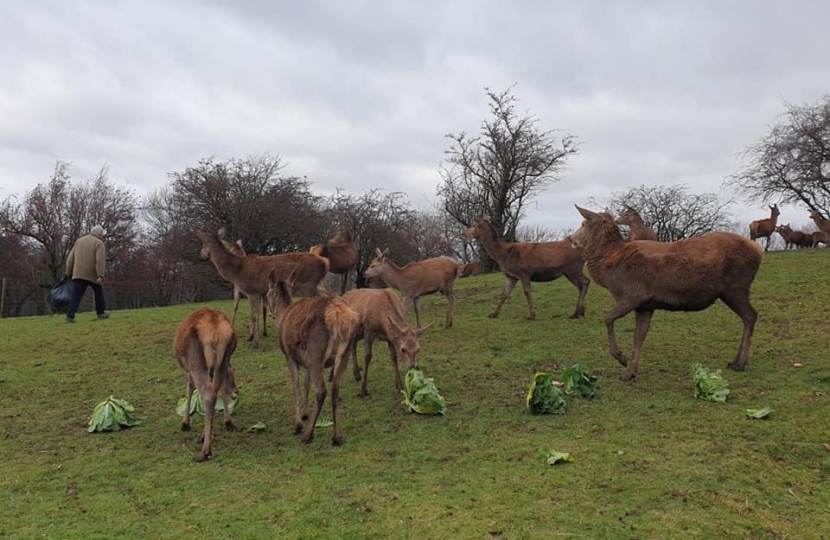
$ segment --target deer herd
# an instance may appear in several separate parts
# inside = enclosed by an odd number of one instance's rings
[[[455,302],[454,279],[482,272],[481,262],[460,265],[450,257],[438,257],[399,266],[389,258],[389,249],[377,250],[364,275],[370,279],[379,279],[400,293],[400,297],[389,289],[346,289],[358,262],[358,249],[350,233],[344,232],[306,252],[266,256],[246,254],[241,241],[229,242],[222,228],[216,233],[198,230],[194,234],[202,242],[201,257],[210,260],[221,277],[234,284],[233,317],[206,306],[195,311],[182,322],[174,337],[174,355],[186,376],[187,406],[181,429],[190,430],[190,402],[194,387],[198,389],[206,406],[203,445],[195,461],[211,458],[212,423],[217,395],[222,394],[225,405],[238,394],[231,357],[238,344],[234,324],[241,293],[248,297],[251,311],[250,347],[258,348],[260,330],[266,336],[266,312],[279,328],[279,344],[286,361],[295,401],[295,434],[302,434],[303,443],[310,442],[327,394],[325,370],[330,367],[333,445],[342,444],[338,418],[341,379],[351,358],[354,378],[360,382],[359,397],[368,396],[368,372],[374,341],[387,342],[398,391],[403,388],[398,361],[410,369],[416,366],[421,337],[433,324],[421,325],[420,296],[440,293],[448,299],[444,328],[452,328]],[[522,282],[530,321],[536,318],[531,291],[531,282],[548,282],[563,276],[579,291],[572,319],[584,316],[587,291],[591,281],[582,271],[586,265],[595,283],[609,292],[616,304],[605,317],[609,354],[627,369],[621,380],[635,380],[644,341],[655,310],[702,311],[719,299],[742,320],[743,329],[738,351],[728,368],[745,370],[757,313],[750,301],[750,289],[773,232],[779,232],[788,246],[811,247],[830,241],[830,222],[814,210],[810,215],[820,230],[811,234],[793,230],[787,225],[778,225],[779,208],[772,204],[770,218],[751,222],[749,239],[733,233],[715,232],[674,242],[662,242],[634,208],[626,207],[617,219],[610,210],[596,212],[576,206],[583,220],[580,228],[559,242],[505,242],[488,216],[475,217],[462,235],[469,241],[476,240],[505,276],[505,286],[490,317],[496,318],[517,282]],[[630,361],[617,345],[614,322],[632,311],[635,315],[634,346]],[[339,296],[329,292],[323,284],[327,272],[343,276]],[[358,363],[357,342],[364,340],[363,370]],[[311,386],[315,391],[314,410],[308,415],[308,399]],[[406,318],[410,306],[414,307],[416,326],[411,327]],[[223,416],[227,430],[234,428],[226,405]],[[618,225],[628,226],[628,239],[624,238]],[[306,374],[302,391],[298,377],[302,369]],[[755,240],[766,237],[764,249]]]

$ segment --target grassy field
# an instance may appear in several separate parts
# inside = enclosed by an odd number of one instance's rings
[[[599,538],[801,539],[830,538],[830,327],[830,250],[768,253],[753,288],[753,301],[760,314],[746,372],[723,371],[733,395],[725,405],[693,399],[691,364],[723,369],[738,349],[741,321],[720,303],[701,313],[656,313],[635,385],[618,381],[623,369],[608,355],[603,317],[613,304],[608,293],[592,283],[584,320],[570,320],[577,291],[564,280],[534,286],[538,320],[527,322],[525,298],[517,289],[498,319],[488,319],[504,281],[500,274],[457,280],[455,327],[441,329],[446,303],[440,296],[423,301],[427,321],[437,325],[423,336],[420,364],[448,402],[446,417],[409,415],[402,406],[384,344],[376,346],[367,399],[357,398],[358,385],[346,374],[341,412],[344,447],[330,445],[331,428],[318,427],[315,440],[305,447],[292,433],[293,399],[272,321],[259,351],[242,344],[234,357],[241,401],[233,419],[240,430],[226,433],[217,419],[212,461],[194,464],[202,422],[194,419],[194,432],[181,433],[174,406],[184,391],[184,378],[171,354],[173,332],[195,305],[117,312],[104,322],[85,312],[70,326],[59,316],[0,320],[0,538],[349,538],[500,539]],[[575,362],[601,378],[595,401],[568,396],[567,414],[538,417],[526,412],[525,397],[532,374],[540,369],[554,375]],[[112,394],[133,403],[142,425],[117,433],[87,434],[86,423],[94,405]],[[617,325],[622,348],[630,353],[634,317],[629,315]],[[572,463],[549,466],[539,452],[548,449],[572,453]],[[769,420],[747,420],[746,408],[773,407]],[[244,429],[260,421],[268,425],[265,432],[249,433]],[[243,337],[250,327],[246,313],[236,326]],[[231,301],[211,304],[229,312]]]

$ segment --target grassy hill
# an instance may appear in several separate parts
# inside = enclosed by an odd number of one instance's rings
[[[224,538],[720,538],[826,538],[830,533],[830,324],[830,250],[768,253],[753,288],[753,302],[759,314],[747,372],[723,371],[733,394],[725,405],[693,399],[691,364],[721,369],[734,358],[740,339],[741,321],[721,303],[701,313],[656,313],[635,384],[618,381],[623,369],[608,355],[603,318],[613,304],[607,292],[592,283],[583,320],[570,320],[577,292],[566,280],[534,285],[537,321],[527,321],[524,295],[515,290],[498,319],[488,318],[504,282],[500,273],[458,280],[455,327],[441,329],[446,303],[441,296],[423,301],[426,321],[437,325],[423,336],[420,364],[448,402],[446,417],[423,417],[407,413],[401,405],[384,343],[377,345],[370,373],[370,398],[357,398],[358,385],[347,370],[340,412],[345,446],[331,447],[330,428],[320,427],[308,447],[292,434],[293,397],[272,320],[259,350],[249,350],[243,339],[234,359],[241,400],[233,419],[239,430],[228,434],[216,419],[212,461],[194,464],[202,422],[195,418],[193,432],[181,433],[174,406],[184,391],[184,378],[171,353],[174,328],[196,305],[117,312],[106,322],[81,313],[73,326],[57,316],[0,320],[0,538],[181,538],[189,536]],[[541,369],[557,377],[562,368],[577,362],[601,379],[595,401],[568,396],[567,414],[541,417],[529,415],[524,401],[532,374]],[[84,428],[94,405],[111,395],[133,402],[142,425],[118,433],[88,434]],[[634,318],[630,315],[617,324],[621,347],[630,354]],[[539,450],[570,452],[574,462],[549,467]],[[747,420],[746,408],[773,407],[769,420]],[[236,326],[242,337],[250,327],[245,305]],[[244,429],[260,421],[268,426],[263,433],[248,433]],[[211,304],[229,312],[231,301]],[[328,401],[322,416],[331,417]]]

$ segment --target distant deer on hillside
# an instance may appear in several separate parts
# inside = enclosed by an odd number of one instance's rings
[[[626,206],[622,214],[616,220],[617,224],[629,226],[628,241],[646,240],[657,241],[658,237],[657,233],[650,227],[645,224],[640,215],[636,210],[628,206]]]
[[[625,242],[612,217],[576,206],[584,219],[580,228],[568,237],[574,246],[583,250],[591,276],[597,284],[609,291],[617,303],[605,319],[610,353],[623,367],[629,363],[617,344],[614,329],[615,321],[634,310],[635,314],[634,349],[629,369],[621,378],[627,381],[636,378],[643,344],[655,310],[684,311],[701,311],[720,299],[742,319],[743,335],[736,359],[726,367],[744,371],[748,362],[748,351],[758,313],[750,303],[750,288],[760,265],[763,253],[759,244],[732,233],[716,232],[675,242]]]
[[[497,318],[503,305],[518,281],[522,282],[529,312],[528,318],[532,320],[536,317],[531,294],[531,282],[546,282],[554,280],[564,275],[579,291],[576,307],[571,319],[583,316],[585,312],[584,303],[590,281],[583,273],[584,262],[581,250],[573,249],[569,241],[560,241],[536,243],[514,242],[505,242],[499,235],[487,216],[475,218],[463,235],[469,240],[477,239],[491,258],[498,263],[506,279],[505,287],[497,305],[489,317]]]
[[[345,293],[348,285],[350,273],[356,268],[358,261],[358,250],[351,233],[342,230],[325,244],[311,246],[310,253],[324,257],[329,260],[329,272],[333,274],[337,274],[341,275],[342,282],[341,287],[341,295]]]
[[[771,234],[775,231],[780,211],[777,206],[777,203],[769,206],[771,214],[770,218],[753,221],[749,224],[750,239],[754,241],[754,240],[765,237],[766,241],[764,251],[768,251],[769,247]]]
[[[810,212],[810,216],[818,227],[821,232],[830,233],[830,220],[822,218],[821,214],[817,210],[813,210]]]

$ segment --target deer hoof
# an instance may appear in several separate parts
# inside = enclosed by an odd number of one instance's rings
[[[727,364],[727,368],[731,369],[735,371],[743,371],[746,369],[746,365],[747,364],[736,361]]]
[[[332,445],[337,447],[342,446],[343,442],[342,438],[340,437],[333,437],[332,440]]]
[[[304,436],[301,440],[303,444],[309,444],[313,439],[313,434],[309,434],[309,435]]]
[[[489,314],[489,318],[497,318],[499,314],[498,312],[494,312]]]
[[[235,429],[235,428],[234,424],[230,421],[229,421],[225,423],[225,430],[228,431],[234,431]]]
[[[632,373],[626,373],[620,377],[620,380],[624,382],[636,382],[636,374]]]
[[[191,430],[191,426],[188,422],[188,424],[182,424],[181,427],[181,431],[189,431]]]
[[[619,351],[615,352],[617,353],[611,352],[612,356],[623,366],[625,367],[629,364],[628,363],[627,359],[624,354]]]
[[[206,461],[210,459],[212,455],[210,451],[206,453],[201,453],[194,457],[193,460],[195,462],[202,462]]]
[[[297,424],[296,426],[295,424],[294,435],[299,435],[301,432],[302,434],[303,425],[301,424]]]

